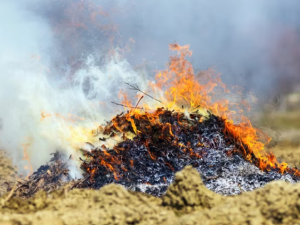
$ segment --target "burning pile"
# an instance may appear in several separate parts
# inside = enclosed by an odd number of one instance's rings
[[[174,173],[191,164],[201,175],[205,185],[210,189],[223,195],[237,194],[260,187],[273,180],[285,180],[292,183],[299,181],[300,173],[296,168],[289,168],[286,163],[280,163],[272,153],[267,153],[263,150],[271,139],[262,132],[252,127],[251,122],[243,116],[242,106],[250,107],[244,100],[239,104],[229,102],[227,98],[213,102],[213,97],[229,92],[221,81],[218,74],[207,72],[203,74],[195,75],[192,66],[185,58],[192,54],[188,46],[180,46],[174,43],[169,49],[178,51],[179,55],[172,57],[168,69],[157,74],[155,83],[149,83],[151,96],[134,85],[129,85],[135,90],[141,92],[138,103],[133,105],[122,92],[124,99],[122,105],[131,110],[116,116],[104,126],[100,128],[102,136],[97,138],[103,143],[99,148],[89,142],[90,150],[82,149],[83,156],[81,168],[84,172],[84,179],[72,183],[72,188],[87,188],[98,189],[107,184],[112,183],[120,184],[131,190],[146,192],[156,196],[161,196],[174,179]],[[140,105],[141,101],[146,95],[157,101],[160,105]],[[65,165],[60,163],[58,167],[64,171]],[[52,181],[59,177],[50,177],[47,168],[48,177]],[[237,120],[241,122],[237,125],[233,122]],[[37,176],[31,179],[37,181]],[[112,146],[108,143],[115,142]]]
[[[238,147],[242,143],[236,143],[233,136],[226,132],[225,121],[219,117],[210,114],[206,117],[202,116],[197,111],[187,116],[182,113],[161,108],[152,113],[146,113],[139,115],[130,113],[117,115],[105,128],[103,133],[112,137],[121,134],[124,140],[110,149],[103,145],[90,151],[83,150],[85,157],[81,167],[86,173],[86,179],[75,187],[97,189],[109,183],[118,183],[132,190],[146,192],[158,196],[162,195],[173,180],[175,172],[182,170],[186,165],[191,165],[199,171],[208,188],[222,194],[237,194],[243,191],[248,191],[264,185],[273,180],[283,179],[292,182],[298,181],[297,170],[288,169],[285,174],[281,174],[281,168],[277,164],[274,168],[268,167],[266,172],[262,172],[255,166],[245,160],[246,156]],[[136,136],[131,140],[125,137],[128,132],[133,134],[138,131]],[[253,157],[253,162],[259,160]],[[130,115],[131,121],[127,120]]]
[[[99,188],[108,183],[116,183],[121,184],[130,189],[149,193],[160,196],[173,180],[174,173],[182,169],[187,165],[193,165],[201,174],[207,187],[221,194],[236,194],[262,186],[268,182],[280,179],[295,182],[299,180],[300,172],[295,168],[289,168],[286,163],[279,163],[274,155],[264,151],[265,145],[261,140],[265,139],[267,144],[271,139],[257,129],[253,128],[250,121],[242,115],[242,106],[250,107],[244,100],[241,104],[231,103],[225,99],[213,102],[211,97],[217,94],[214,87],[221,87],[223,94],[229,92],[221,81],[219,75],[210,73],[202,74],[200,78],[194,75],[193,67],[185,58],[192,54],[188,46],[170,45],[170,49],[178,51],[179,55],[172,57],[168,69],[157,74],[155,83],[150,83],[155,98],[142,91],[137,87],[130,85],[134,90],[140,91],[143,95],[139,96],[139,101],[134,107],[124,95],[123,106],[132,109],[117,116],[103,128],[102,133],[109,138],[122,137],[122,140],[110,148],[105,145],[106,138],[100,138],[104,144],[98,148],[92,147],[91,151],[83,150],[85,157],[82,161],[81,167],[85,172],[86,179],[76,187]],[[143,105],[143,107],[137,107],[145,94],[165,106],[153,111],[153,106]],[[237,118],[241,121],[237,126],[233,121]],[[233,111],[234,106],[238,113]]]

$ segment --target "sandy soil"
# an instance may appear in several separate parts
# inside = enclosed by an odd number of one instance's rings
[[[5,201],[7,196],[1,197],[0,216],[0,224],[11,224],[9,225],[22,224],[26,225],[33,224],[76,224],[80,225],[89,224],[168,224],[189,225],[196,224],[213,225],[226,224],[230,225],[239,224],[249,224],[253,225],[262,224],[268,225],[275,224],[295,224],[300,223],[300,184],[293,185],[283,182],[273,182],[258,190],[231,197],[224,197],[214,193],[207,189],[203,184],[197,171],[191,167],[187,167],[182,171],[177,173],[175,181],[170,187],[165,195],[161,198],[156,198],[145,194],[128,192],[123,187],[112,184],[104,187],[98,191],[92,190],[73,190],[68,192],[68,188],[48,194],[40,192],[32,199],[24,200],[15,198]]]

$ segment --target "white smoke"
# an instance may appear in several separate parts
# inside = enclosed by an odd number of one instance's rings
[[[24,147],[28,145],[27,151],[34,170],[49,159],[49,154],[58,150],[62,150],[66,153],[76,155],[76,150],[83,146],[86,141],[97,142],[97,138],[92,137],[90,131],[97,128],[104,120],[110,118],[112,111],[117,112],[123,109],[112,105],[111,101],[118,102],[118,94],[122,87],[124,81],[140,85],[142,88],[146,79],[134,71],[126,61],[116,55],[101,66],[96,64],[93,56],[88,57],[85,64],[73,74],[71,82],[65,74],[57,74],[51,78],[48,74],[54,74],[56,69],[47,58],[47,53],[53,52],[55,47],[51,38],[51,30],[42,19],[35,17],[23,10],[13,3],[5,3],[0,11],[0,21],[9,21],[9,25],[2,27],[1,45],[0,60],[1,64],[0,71],[0,117],[2,121],[2,128],[0,132],[0,145],[8,151],[21,172],[24,171],[23,166],[28,165],[27,161],[22,160]]]

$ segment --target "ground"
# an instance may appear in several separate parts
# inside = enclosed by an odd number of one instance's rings
[[[300,201],[298,197],[300,194],[300,184],[293,185],[281,181],[273,182],[260,189],[239,195],[230,197],[225,197],[217,194],[207,189],[202,182],[198,172],[189,165],[182,171],[177,173],[174,183],[170,186],[166,194],[161,198],[157,198],[146,194],[129,192],[119,185],[111,184],[104,187],[98,191],[92,190],[77,189],[69,191],[67,185],[64,189],[48,194],[40,191],[35,197],[25,200],[15,198],[5,201],[7,195],[0,198],[1,202],[0,211],[0,224],[14,225],[15,224],[42,224],[46,225],[51,224],[76,224],[80,225],[89,224],[126,224],[130,225],[135,224],[167,224],[190,225],[194,224],[209,225],[226,224],[230,225],[239,224],[252,224],[250,225],[263,224],[267,225],[276,224],[296,224],[300,222]]]
[[[275,154],[278,159],[287,163],[292,166],[296,166],[300,168],[300,110],[296,110],[289,112],[277,112],[279,111],[268,112],[261,114],[259,119],[256,124],[272,137],[271,146],[270,150]]]

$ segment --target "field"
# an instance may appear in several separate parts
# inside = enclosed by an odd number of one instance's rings
[[[261,128],[268,134],[273,138],[270,144],[271,150],[279,159],[286,162],[292,166],[300,167],[300,109],[295,111],[287,112],[276,112],[266,113],[261,116],[257,123],[260,128]]]

